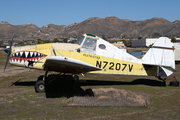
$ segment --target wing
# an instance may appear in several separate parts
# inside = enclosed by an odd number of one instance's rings
[[[57,56],[50,56],[52,57],[48,57],[45,62],[44,64],[44,68],[47,69],[49,70],[47,71],[53,71],[65,73],[71,73],[75,74],[84,73],[91,71],[93,71],[102,70],[102,69],[89,64],[75,59],[65,57]]]

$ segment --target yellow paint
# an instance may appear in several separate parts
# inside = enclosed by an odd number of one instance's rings
[[[40,44],[36,46],[35,51],[36,51],[43,54],[48,55],[46,57],[42,59],[33,66],[33,68],[39,69],[43,69],[43,66],[45,62],[47,57],[51,57],[50,56],[51,51],[52,43],[48,43],[50,44]]]

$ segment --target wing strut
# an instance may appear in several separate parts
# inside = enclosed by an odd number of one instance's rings
[[[51,48],[51,52],[50,54],[52,57],[54,52],[55,57],[56,55],[57,57],[56,52],[58,53],[63,57],[65,56],[62,54],[54,48]]]

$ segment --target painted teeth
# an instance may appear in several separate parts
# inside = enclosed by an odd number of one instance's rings
[[[27,59],[27,57],[29,53],[30,52],[25,52],[25,56]]]
[[[17,64],[15,63],[25,65],[23,64],[27,61],[33,61],[37,62],[37,61],[42,59],[43,58],[47,56],[45,55],[37,52],[25,51],[20,51],[22,52],[18,52],[11,55],[10,63],[12,63]]]
[[[33,54],[33,52],[30,52],[30,56],[34,55]]]
[[[27,51],[23,52],[19,52],[12,54],[11,58],[12,57],[16,57],[23,58],[31,58],[38,57],[42,57],[46,56],[46,55],[36,52],[30,52]]]

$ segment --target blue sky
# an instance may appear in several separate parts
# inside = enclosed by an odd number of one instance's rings
[[[176,20],[180,20],[180,0],[0,0],[0,21],[5,21],[11,24],[15,25],[19,25],[32,23],[40,27],[47,25],[52,23],[56,25],[68,25],[81,22],[91,17],[97,17],[104,18],[109,16],[115,16],[121,19],[127,19],[135,21],[139,20],[143,20],[150,19],[154,17],[159,17],[164,18],[172,22]]]

